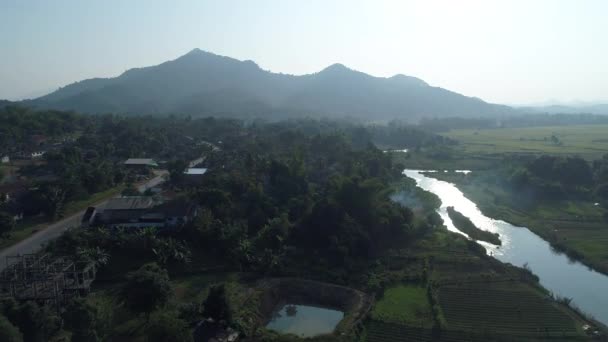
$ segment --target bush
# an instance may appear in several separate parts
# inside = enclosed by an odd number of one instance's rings
[[[123,288],[123,297],[127,306],[134,312],[145,313],[148,315],[157,308],[166,304],[172,292],[167,271],[161,268],[155,263],[151,263],[143,266],[138,270],[127,274],[127,282]]]
[[[184,320],[180,319],[172,312],[158,312],[153,316],[147,329],[147,342],[163,342],[167,341],[176,342],[188,342],[193,340],[189,326]]]
[[[18,328],[13,325],[4,315],[0,315],[0,341],[7,342],[22,342],[23,338],[21,333]]]

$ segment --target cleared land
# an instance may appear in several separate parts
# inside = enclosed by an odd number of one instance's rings
[[[474,154],[527,153],[576,154],[589,158],[596,158],[608,152],[608,125],[574,125],[570,126],[551,126],[516,128],[476,129],[457,129],[441,134],[459,142],[458,148],[466,152]],[[553,136],[558,140],[552,139]]]
[[[580,332],[570,315],[550,302],[536,290],[528,286],[512,282],[498,282],[500,283],[472,284],[465,284],[461,286],[442,286],[439,291],[439,300],[449,329],[470,331],[499,333],[518,336],[557,337],[580,336]]]
[[[385,290],[384,295],[381,300],[377,302],[372,311],[372,318],[379,321],[401,323],[408,323],[421,326],[432,324],[432,317],[431,308],[428,301],[425,288],[414,286],[408,286],[402,285]]]
[[[438,231],[404,254],[392,256],[391,273],[396,273],[414,263],[423,264],[429,282],[432,286],[436,304],[432,306],[426,288],[413,285],[393,285],[386,289],[383,298],[378,301],[366,326],[366,340],[370,342],[435,341],[533,341],[540,340],[563,341],[584,341],[589,340],[581,328],[585,322],[567,308],[553,301],[545,290],[536,285],[534,276],[515,267],[503,264],[489,257],[471,251],[471,243],[444,231]],[[417,319],[427,312],[432,316],[435,310],[441,329],[429,325],[429,319],[424,325]]]

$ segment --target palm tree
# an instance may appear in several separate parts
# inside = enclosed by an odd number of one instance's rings
[[[181,263],[189,263],[191,260],[191,253],[187,246],[181,242],[176,240],[172,238],[168,238],[170,239],[157,240],[157,244],[152,250],[158,259],[159,263],[166,265],[168,261],[173,261]]]
[[[109,263],[110,255],[106,251],[98,247],[85,248],[77,247],[77,255],[79,260],[92,263],[97,267],[103,266]]]
[[[145,250],[149,249],[154,245],[157,238],[156,239],[157,229],[154,227],[145,227],[147,228],[143,228],[136,233],[138,240],[142,243],[141,247]]]

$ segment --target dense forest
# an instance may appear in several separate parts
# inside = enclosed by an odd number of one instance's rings
[[[480,244],[447,231],[437,211],[441,204],[438,197],[417,187],[415,180],[403,177],[402,170],[423,160],[434,162],[457,159],[453,147],[455,141],[397,121],[384,125],[320,119],[274,121],[209,118],[102,115],[90,116],[72,112],[36,111],[11,105],[0,110],[0,116],[9,124],[2,126],[3,153],[12,157],[1,185],[24,184],[25,195],[2,201],[0,220],[4,240],[20,229],[30,218],[61,219],[69,207],[106,192],[132,197],[158,199],[167,195],[167,205],[193,209],[192,218],[170,230],[149,226],[133,229],[123,226],[86,225],[71,229],[42,250],[52,258],[63,258],[97,268],[95,281],[89,296],[70,299],[58,307],[35,301],[0,300],[0,338],[11,341],[45,341],[49,340],[94,341],[140,339],[151,341],[192,341],[192,331],[207,317],[237,332],[247,341],[294,341],[298,338],[264,329],[261,314],[263,288],[276,279],[300,279],[347,288],[369,294],[369,317],[354,330],[348,330],[355,317],[347,313],[339,334],[317,337],[315,341],[348,341],[370,334],[370,341],[384,341],[385,335],[402,336],[401,327],[407,327],[408,334],[471,336],[484,341],[486,334],[452,327],[445,321],[462,319],[448,311],[462,304],[451,293],[461,286],[468,288],[480,282],[490,284],[489,298],[504,290],[500,284],[512,284],[516,298],[530,298],[543,304],[517,303],[528,311],[546,310],[557,323],[568,325],[568,336],[581,336],[570,317],[556,309],[532,273],[491,259]],[[518,203],[525,205],[539,199],[580,197],[605,202],[607,158],[590,162],[579,157],[531,156],[506,156],[498,169],[460,176],[469,183],[488,176],[495,186],[518,195]],[[497,235],[477,229],[467,217],[449,209],[452,222],[474,238],[501,244]],[[159,192],[138,190],[135,184],[160,172],[166,180]],[[156,166],[134,169],[124,164],[127,158],[151,158]],[[193,183],[184,172],[193,162],[207,171]],[[422,307],[397,305],[394,300],[417,300]],[[12,210],[18,205],[26,215],[17,222]],[[517,330],[521,313],[518,309],[510,314]],[[544,330],[546,336],[566,333],[562,330]],[[541,315],[533,317],[539,325],[550,321]],[[45,151],[37,157],[28,157],[26,151]],[[436,173],[436,177],[453,177],[452,173]]]
[[[62,144],[47,151],[41,160],[22,169],[22,175],[46,174],[55,176],[35,183],[25,202],[33,214],[41,211],[50,217],[60,217],[65,204],[120,184],[129,184],[131,175],[121,164],[128,157],[151,157],[164,162],[171,174],[169,185],[180,201],[197,204],[200,209],[194,221],[169,235],[158,235],[154,228],[134,232],[93,228],[71,230],[47,247],[47,252],[97,264],[101,269],[98,281],[113,282],[119,279],[127,281],[116,298],[123,298],[129,311],[149,314],[161,329],[174,331],[189,324],[186,308],[181,308],[174,314],[155,311],[169,300],[167,277],[201,268],[209,260],[215,260],[215,267],[266,276],[295,276],[347,284],[368,284],[364,276],[371,262],[396,246],[405,246],[428,233],[441,222],[430,204],[419,214],[391,199],[396,191],[415,191],[412,182],[403,183],[401,173],[403,166],[392,161],[391,154],[378,149],[375,143],[394,148],[444,144],[444,139],[404,126],[363,126],[343,122],[307,119],[270,123],[260,121],[245,123],[235,120],[206,118],[91,116],[60,112],[38,112],[16,107],[7,107],[0,114],[9,124],[3,127],[2,138],[15,148],[27,148],[34,121],[36,134],[61,139]],[[34,303],[3,302],[1,309],[5,316],[0,322],[8,327],[5,331],[9,335],[18,327],[25,341],[45,340],[64,330],[72,331],[72,340],[104,340],[110,333],[107,303],[75,301],[58,313]],[[179,181],[184,163],[205,154],[205,165],[209,170],[200,184],[186,185]],[[211,153],[209,143],[220,146]]]

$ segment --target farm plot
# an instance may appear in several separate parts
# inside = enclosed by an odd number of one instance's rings
[[[572,125],[568,126],[554,126],[511,128],[481,129],[458,129],[442,134],[460,142],[460,148],[469,153],[487,154],[508,153],[540,153],[563,154],[579,154],[589,158],[594,158],[608,152],[608,142],[605,138],[608,133],[608,125]]]
[[[510,282],[506,282],[501,284],[491,283],[481,285],[465,284],[461,286],[444,286],[439,289],[439,301],[447,324],[449,329],[482,332],[489,332],[519,336],[566,337],[582,336],[573,318],[563,310],[559,308],[547,298],[536,290],[525,285]]]
[[[372,311],[372,318],[378,321],[398,323],[407,323],[422,327],[431,327],[433,320],[430,306],[427,298],[426,289],[422,287],[402,285],[385,290],[383,298],[377,302]]]
[[[554,221],[547,220],[542,222],[553,230],[552,232],[560,243],[571,248],[579,253],[586,261],[604,272],[608,272],[608,243],[608,223],[604,222],[576,221],[564,221],[566,220]]]
[[[435,342],[439,341],[444,342],[485,342],[489,341],[514,342],[528,342],[537,341],[540,339],[535,337],[517,336],[505,334],[487,334],[469,331],[455,330],[445,330],[432,332],[432,330],[398,324],[381,322],[375,321],[371,321],[367,327],[367,342]],[[544,340],[549,340],[553,342],[561,342],[588,341],[588,338],[581,336],[555,336]]]
[[[367,332],[367,342],[386,342],[425,341],[432,341],[432,334],[430,329],[418,328],[408,326],[400,324],[373,321],[368,325]]]

